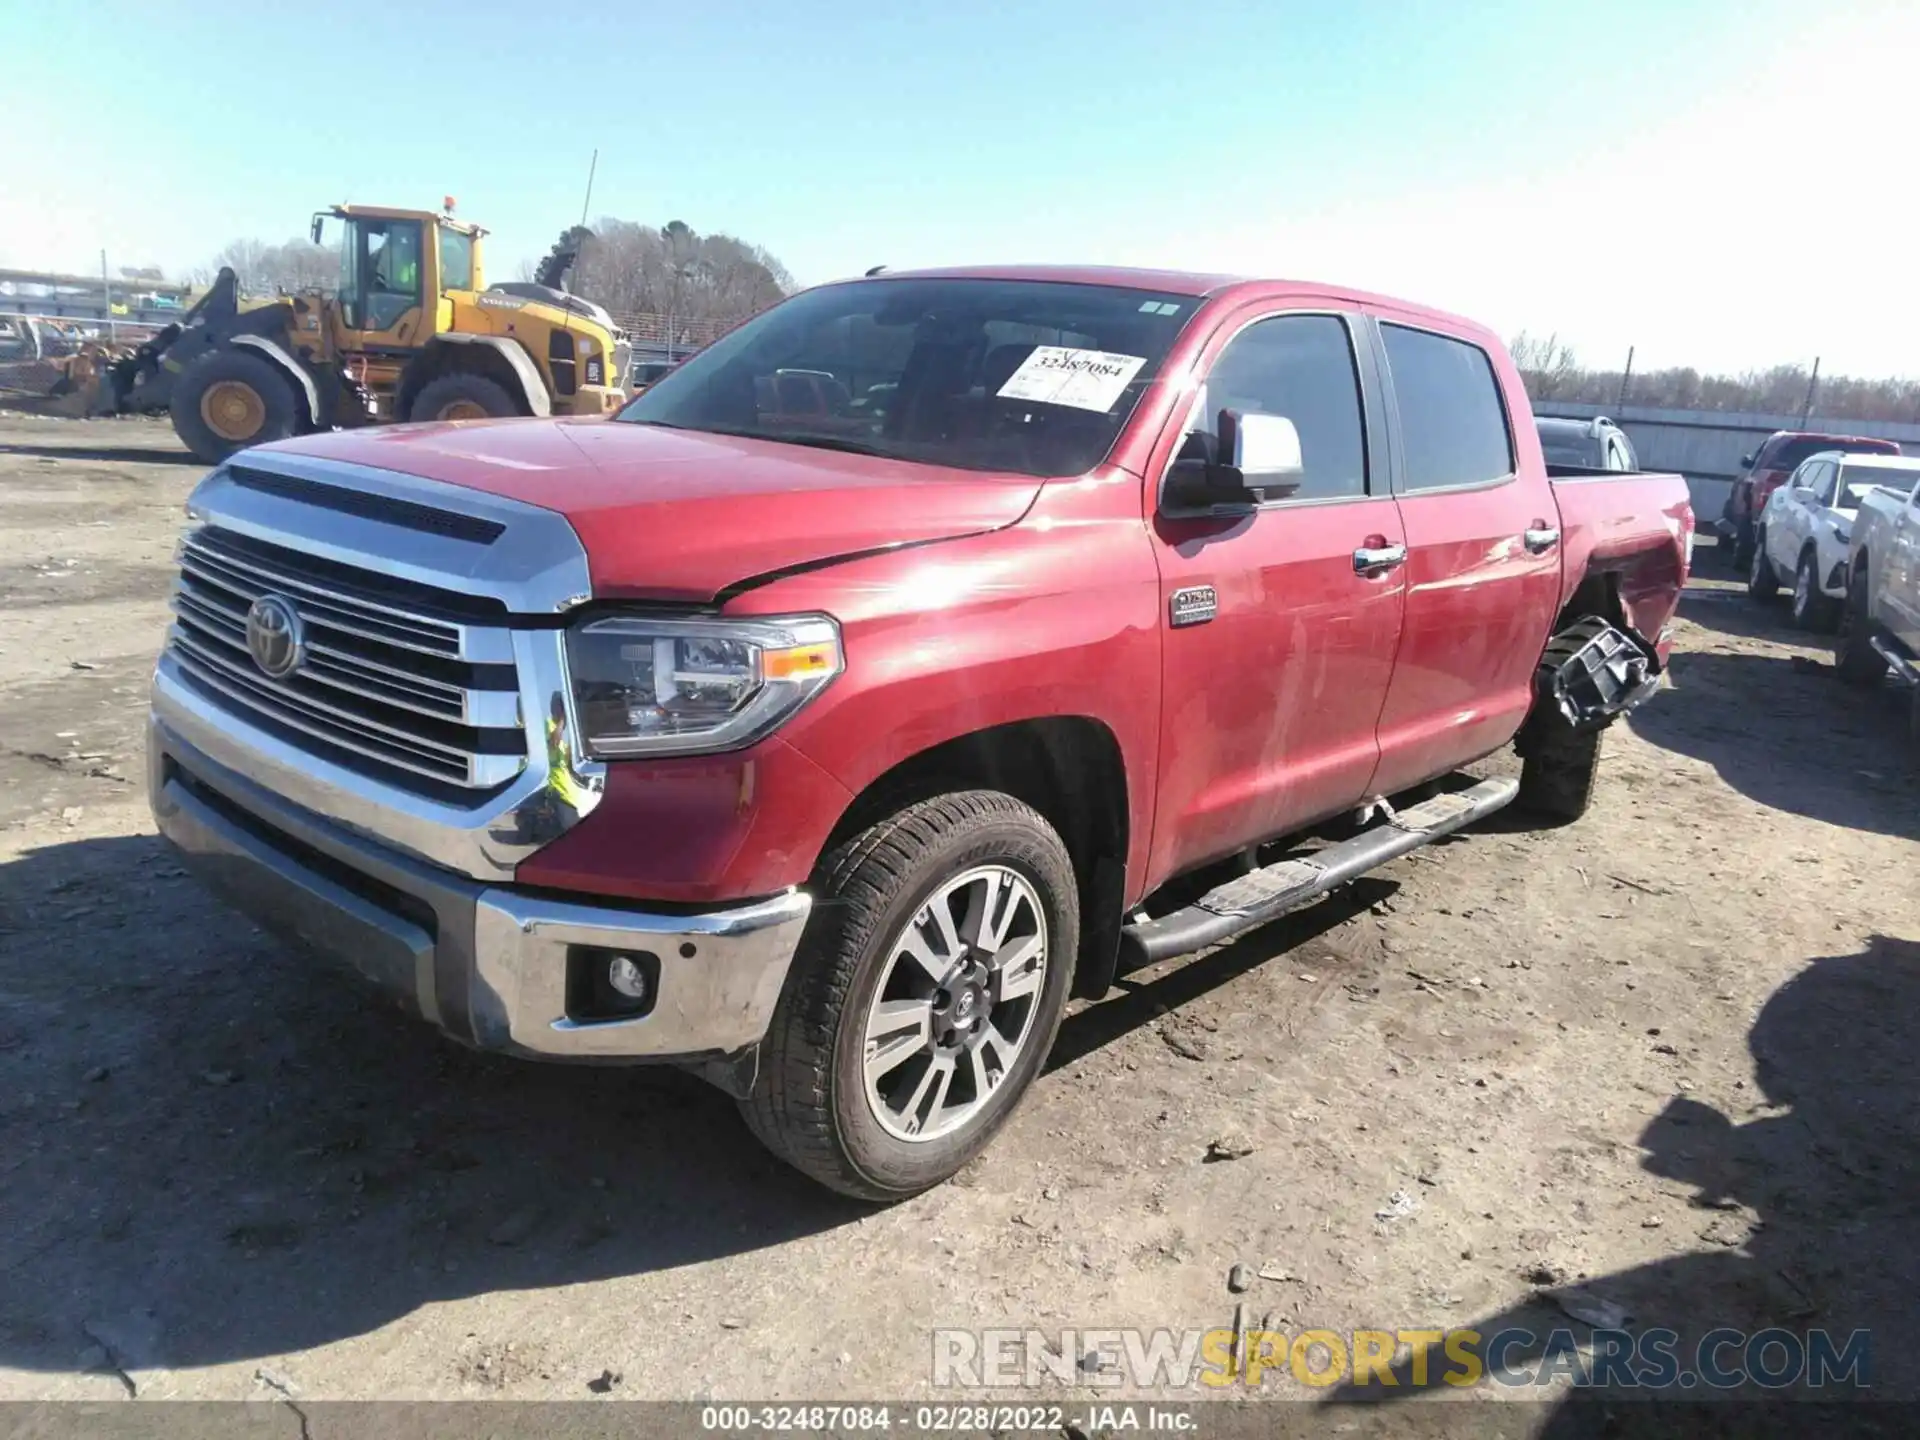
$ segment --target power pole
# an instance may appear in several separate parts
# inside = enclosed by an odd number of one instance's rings
[[[1616,404],[1616,410],[1623,410],[1627,402],[1629,388],[1633,370],[1635,351],[1635,347],[1630,345],[1623,372]]]
[[[1812,369],[1801,418],[1801,427],[1804,429],[1808,423],[1816,399],[1820,370],[1821,358],[1816,356]]]
[[[103,308],[108,330],[110,344],[117,338],[116,326],[113,317],[111,289],[106,251],[102,248],[100,258],[103,287]]]

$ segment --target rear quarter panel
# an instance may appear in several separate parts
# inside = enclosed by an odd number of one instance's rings
[[[1594,573],[1614,576],[1626,620],[1639,634],[1655,644],[1664,665],[1671,645],[1667,633],[1688,574],[1695,522],[1685,478],[1675,473],[1633,473],[1606,477],[1555,478],[1551,483],[1560,511],[1564,557],[1562,607],[1570,602],[1582,581]]]

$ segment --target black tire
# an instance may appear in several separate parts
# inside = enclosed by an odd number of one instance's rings
[[[763,1046],[755,1088],[739,1108],[751,1130],[778,1157],[828,1188],[865,1200],[892,1202],[944,1182],[983,1150],[1038,1073],[1051,1049],[1070,990],[1079,933],[1078,895],[1071,860],[1055,830],[1032,808],[998,791],[947,793],[909,805],[861,831],[822,858],[813,884],[817,902]],[[882,1127],[869,1105],[865,1072],[866,1020],[898,938],[944,881],[984,863],[1008,867],[1027,881],[1047,917],[1047,959],[1022,1047],[977,1114],[952,1133],[924,1140],[901,1140]]]
[[[191,363],[173,387],[169,408],[175,430],[196,458],[209,465],[217,465],[244,448],[290,437],[301,429],[301,405],[287,376],[266,358],[245,348],[230,347],[214,350]]]
[[[1514,803],[1520,810],[1557,825],[1580,820],[1590,807],[1595,793],[1604,729],[1576,731],[1557,714],[1531,719],[1520,743],[1523,762],[1519,792]]]
[[[1779,579],[1766,552],[1764,531],[1757,533],[1752,546],[1746,555],[1747,565],[1747,587],[1750,598],[1763,602],[1773,599],[1777,594],[1780,587]]]
[[[1746,574],[1752,563],[1756,542],[1754,526],[1742,523],[1730,543],[1730,550],[1733,567],[1737,573]]]
[[[1850,684],[1867,687],[1877,684],[1888,670],[1887,661],[1869,643],[1871,627],[1869,617],[1869,575],[1863,564],[1855,567],[1849,578],[1848,594],[1840,609],[1835,640],[1835,669],[1841,679]]]
[[[521,409],[502,385],[483,376],[458,373],[440,377],[424,386],[416,396],[409,411],[408,419],[413,422],[506,417],[522,414]]]
[[[1802,552],[1797,563],[1791,609],[1792,618],[1797,628],[1814,633],[1830,633],[1835,629],[1838,607],[1835,601],[1821,591],[1816,550],[1808,545]]]

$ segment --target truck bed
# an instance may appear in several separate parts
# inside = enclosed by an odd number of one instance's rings
[[[1689,569],[1695,521],[1685,478],[1676,473],[1603,471],[1571,466],[1547,467],[1560,513],[1563,556],[1563,606],[1590,575],[1616,576],[1624,616],[1641,635],[1654,642],[1664,665],[1670,645],[1667,632]]]

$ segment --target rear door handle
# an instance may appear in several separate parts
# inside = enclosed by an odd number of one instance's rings
[[[1380,547],[1360,547],[1353,552],[1353,563],[1356,574],[1367,576],[1380,574],[1404,564],[1408,555],[1406,544],[1394,544]]]
[[[1559,543],[1561,531],[1557,528],[1529,528],[1524,532],[1523,543],[1529,552],[1537,554],[1549,550]]]

